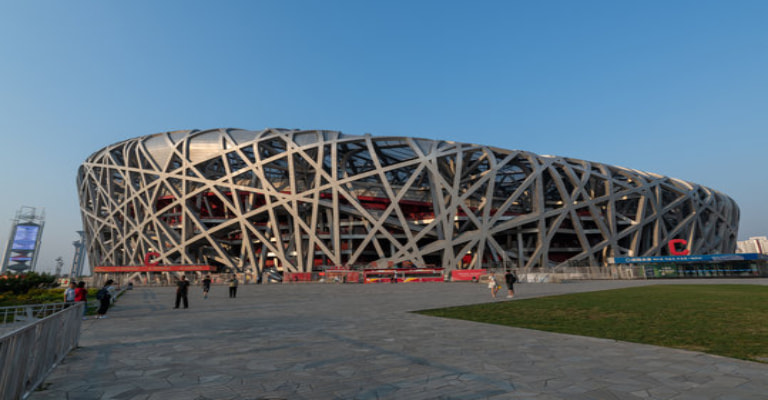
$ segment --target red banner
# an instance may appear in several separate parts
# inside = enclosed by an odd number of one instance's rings
[[[94,272],[161,272],[184,271],[213,271],[212,267],[208,265],[171,265],[167,266],[159,265],[145,265],[141,266],[97,266],[94,268]]]
[[[465,270],[451,270],[451,280],[456,281],[466,281],[479,280],[481,276],[488,272],[484,269],[469,269]]]

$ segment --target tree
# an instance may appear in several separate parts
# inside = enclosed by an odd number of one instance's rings
[[[36,288],[49,288],[57,286],[56,281],[56,276],[46,273],[29,272],[24,274],[0,276],[0,293],[12,292],[16,295],[25,294],[31,289]]]

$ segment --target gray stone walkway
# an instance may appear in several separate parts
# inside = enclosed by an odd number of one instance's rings
[[[44,390],[35,392],[29,399],[125,399],[177,400],[182,399],[630,399],[768,399],[768,365],[666,348],[422,316],[407,311],[492,301],[484,285],[467,283],[436,283],[432,284],[362,285],[315,284],[240,286],[237,299],[228,299],[226,287],[213,287],[210,298],[203,301],[199,287],[192,287],[190,309],[172,309],[174,288],[137,288],[126,293],[109,313],[109,319],[84,321],[80,346],[45,381]],[[602,281],[555,284],[520,284],[517,298],[521,298],[679,281]],[[690,284],[721,282],[768,284],[768,280],[685,281]]]

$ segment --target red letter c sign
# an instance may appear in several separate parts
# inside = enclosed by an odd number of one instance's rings
[[[156,252],[149,252],[145,254],[144,261],[145,265],[157,265],[159,262],[158,257],[160,257],[160,254]],[[154,258],[155,260],[151,262],[150,261],[151,258]]]
[[[687,241],[683,239],[673,239],[668,242],[669,251],[670,255],[680,256],[684,256],[689,254],[689,250],[685,248],[687,245]],[[678,244],[684,249],[678,252],[677,247]]]

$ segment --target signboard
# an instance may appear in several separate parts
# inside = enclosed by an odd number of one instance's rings
[[[208,265],[159,265],[159,260],[160,254],[156,252],[149,252],[145,254],[144,261],[145,264],[140,266],[97,266],[93,269],[95,273],[102,272],[164,272],[187,271],[212,271],[215,269]]]
[[[686,240],[682,239],[673,239],[668,242],[669,254],[673,256],[686,256],[690,254],[689,250],[685,248],[688,244]],[[678,250],[677,244],[683,249]]]
[[[139,266],[95,266],[94,272],[161,272],[186,271],[213,271],[212,267],[208,265],[169,265],[165,266],[157,265],[143,265]]]
[[[36,225],[17,225],[12,244],[11,250],[16,251],[30,251],[35,249],[35,247],[40,226]]]
[[[451,271],[451,281],[478,281],[482,275],[486,274],[488,272],[484,269],[476,269],[462,270],[459,269]]]
[[[751,260],[759,260],[768,259],[765,255],[754,253],[741,253],[739,254],[725,254],[703,255],[673,256],[636,257],[617,257],[609,259],[609,263],[616,264],[628,264],[651,263],[679,263],[702,262],[746,261]]]

